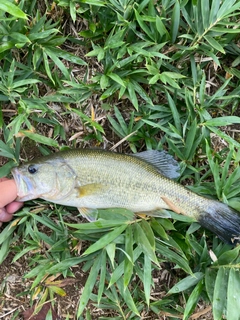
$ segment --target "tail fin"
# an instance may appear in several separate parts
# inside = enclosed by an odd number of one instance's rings
[[[209,206],[206,207],[204,211],[200,215],[198,221],[202,226],[210,230],[216,234],[221,239],[226,242],[230,244],[235,244],[240,243],[240,213],[223,203],[216,201],[210,200]]]

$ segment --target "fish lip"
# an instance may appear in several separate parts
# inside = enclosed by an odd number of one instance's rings
[[[34,194],[34,186],[31,180],[27,177],[21,174],[18,168],[13,168],[11,171],[12,174],[17,186],[17,196],[16,201],[20,201],[21,202],[29,200],[36,198],[36,197]]]

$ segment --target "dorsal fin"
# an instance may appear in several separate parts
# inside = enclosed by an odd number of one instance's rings
[[[163,150],[163,151],[152,150],[149,150],[138,153],[132,155],[142,159],[155,167],[159,173],[166,177],[171,179],[178,178],[180,175],[179,170],[180,172],[180,167],[178,163],[170,154]]]

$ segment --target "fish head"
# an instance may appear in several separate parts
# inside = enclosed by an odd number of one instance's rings
[[[75,183],[76,176],[74,172],[70,166],[61,158],[53,158],[44,157],[12,169],[12,174],[16,183],[17,187],[17,195],[18,195],[16,200],[21,202],[33,199],[40,198],[51,201],[61,200],[61,199],[66,197],[73,189],[75,187]]]

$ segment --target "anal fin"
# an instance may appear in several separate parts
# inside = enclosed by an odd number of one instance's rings
[[[183,213],[181,209],[174,204],[171,200],[166,197],[163,196],[161,197],[164,202],[166,203],[170,210],[174,211],[175,213],[179,214]]]
[[[140,216],[141,218],[146,219],[146,216],[149,216],[163,218],[171,218],[171,215],[167,210],[163,209],[159,209],[161,208],[154,210],[150,211],[138,212],[136,212],[136,215]]]

